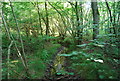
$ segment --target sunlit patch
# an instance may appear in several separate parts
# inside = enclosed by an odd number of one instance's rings
[[[100,59],[96,60],[94,59],[95,62],[98,62],[103,63],[103,60]]]
[[[16,63],[20,61],[17,60],[13,60],[15,61],[11,61],[11,63]]]
[[[94,58],[95,63],[96,62],[104,63],[104,61],[100,59],[95,60]],[[92,59],[88,59],[86,60],[90,60]]]

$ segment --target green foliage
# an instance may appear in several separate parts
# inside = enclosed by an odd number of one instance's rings
[[[17,56],[19,51],[24,59],[26,57],[26,61],[28,66],[28,73],[31,74],[30,78],[35,79],[42,78],[45,74],[45,72],[47,68],[47,64],[49,64],[53,57],[53,56],[59,49],[62,46],[67,47],[64,51],[66,52],[61,54],[57,55],[55,62],[54,60],[55,68],[57,70],[57,66],[61,63],[63,67],[62,68],[59,72],[54,72],[58,75],[76,75],[76,72],[81,77],[85,79],[116,79],[120,70],[118,67],[119,63],[119,58],[120,58],[119,54],[120,46],[119,40],[120,41],[119,37],[120,35],[119,31],[120,27],[119,22],[119,10],[120,12],[119,2],[108,2],[110,9],[109,11],[106,4],[107,3],[101,2],[98,3],[99,8],[98,10],[100,14],[99,26],[100,27],[96,28],[99,25],[93,25],[94,19],[91,17],[95,14],[91,13],[90,7],[90,3],[82,2],[84,3],[70,2],[59,2],[47,3],[47,13],[46,11],[44,2],[27,2],[21,3],[17,2],[17,3],[12,2],[13,11],[9,2],[2,2],[2,10],[5,22],[2,23],[2,49],[2,64],[3,68],[1,69],[3,73],[2,72],[2,76],[3,80],[8,78],[8,73],[10,73],[10,79],[23,79],[29,76],[27,76],[27,75],[21,59]],[[9,47],[11,41],[8,37],[8,33],[13,36],[14,40],[12,39],[14,42],[10,49],[10,60],[7,59]],[[99,35],[97,35],[97,39],[93,39],[93,32],[94,34],[93,28],[95,28],[99,31]],[[68,62],[68,68],[75,71],[71,72],[67,72],[66,69],[67,67],[64,66],[64,62]],[[21,44],[20,35],[22,36],[23,43],[22,43]],[[46,31],[50,31],[48,35],[45,35]],[[25,57],[24,57],[23,53],[23,49],[24,49],[25,53]],[[16,50],[15,44],[16,42],[17,48]],[[112,18],[110,20],[110,14]],[[23,44],[24,48],[22,48],[22,45]],[[70,60],[65,60],[66,58]],[[70,63],[72,65],[69,65],[69,61]],[[16,24],[18,25],[18,27],[17,28]],[[18,22],[16,23],[15,20]],[[111,10],[111,15],[110,13]],[[15,16],[16,20],[14,17]],[[9,61],[10,63],[7,62]]]
[[[44,74],[46,66],[44,60],[43,61],[40,57],[36,56],[35,57],[31,56],[31,57],[30,56],[27,58],[30,58],[29,61],[28,60],[29,67],[30,71],[29,69],[30,73],[31,75],[32,73],[31,78],[36,79],[34,78],[39,78],[45,75],[42,74]],[[45,53],[40,53],[43,54]]]
[[[115,76],[119,74],[117,72],[118,70],[113,68],[118,65],[116,64],[118,64],[118,60],[116,59],[116,61],[112,59],[115,59],[114,57],[118,56],[118,48],[116,48],[116,45],[111,44],[107,44],[110,46],[108,47],[106,47],[106,44],[108,43],[103,42],[99,40],[92,40],[94,41],[87,44],[83,44],[79,45],[76,46],[80,48],[76,50],[78,51],[73,51],[72,53],[66,54],[62,54],[59,56],[63,56],[68,57],[72,60],[70,60],[72,65],[68,68],[74,69],[82,78],[89,79],[99,79],[97,78],[102,79],[117,79],[117,76]],[[111,59],[111,61],[109,60]]]
[[[63,57],[68,56],[68,57],[71,56],[78,55],[78,52],[76,51],[74,51],[70,54],[61,54],[58,56],[65,56]]]
[[[96,55],[98,54],[92,54],[88,55],[90,54],[82,55],[84,54],[79,54],[79,56],[75,56],[71,57],[72,66],[70,67],[75,70],[76,70],[77,73],[78,71],[78,75],[79,73],[81,77],[88,79],[99,79],[97,78],[104,79],[115,79],[118,77],[114,75],[118,75],[117,74],[116,70],[114,70],[111,68],[105,63],[103,62],[105,61],[99,58],[103,58],[103,57],[99,55],[101,54]],[[113,78],[110,78],[111,77]]]

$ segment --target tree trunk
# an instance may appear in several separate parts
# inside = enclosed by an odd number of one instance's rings
[[[38,1],[37,4],[37,10],[39,18],[39,24],[40,30],[40,34],[43,35],[42,33],[43,31],[41,24],[41,15],[39,10],[40,10],[38,5]],[[39,31],[39,30],[38,29],[38,31]]]
[[[76,25],[77,32],[76,36],[78,37],[77,42],[75,43],[80,44],[79,38],[80,36],[80,29],[79,28],[80,24],[80,20],[78,12],[78,2],[76,2],[75,5],[75,9],[76,13],[75,11],[76,15],[76,17],[77,27]]]
[[[47,2],[45,2],[45,6],[46,18],[46,35],[49,35],[49,22],[48,13]]]
[[[77,44],[81,44],[82,40],[82,34],[83,28],[82,27],[83,23],[83,19],[82,8],[82,3],[79,4],[80,8],[78,7],[78,3],[77,1],[75,5],[75,9],[76,13],[75,11],[76,15],[77,27],[77,35],[78,39],[77,40]],[[80,12],[79,13],[79,11],[80,11]],[[80,28],[80,26],[81,26],[81,27]]]
[[[83,14],[82,3],[80,3],[80,22],[81,20],[80,26],[81,24],[80,33],[79,42],[82,43],[83,30]]]
[[[20,33],[20,29],[18,25],[18,24],[15,13],[14,12],[13,5],[12,7],[12,2],[9,0],[11,9],[12,11],[13,17],[17,28],[19,37],[20,39],[21,45],[23,56],[25,67],[26,73],[29,78],[30,76],[28,71],[28,67],[25,53],[24,48],[22,37]]]
[[[105,0],[107,8],[109,12],[111,25],[112,25],[112,28],[110,28],[110,33],[113,34],[111,33],[115,34],[115,37],[117,37],[116,24],[115,23],[117,18],[116,17],[118,16],[115,15],[116,11],[115,2],[113,4],[114,10],[113,11],[113,15],[112,12],[107,1],[108,0]],[[112,31],[113,29],[113,33]]]
[[[99,34],[99,15],[97,3],[97,0],[91,0],[91,5],[93,16],[93,26],[94,24],[93,31],[93,40],[96,39],[97,39],[97,35]]]

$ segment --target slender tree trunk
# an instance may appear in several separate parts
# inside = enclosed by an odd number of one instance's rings
[[[13,41],[12,40],[8,48],[8,54],[7,58],[8,68],[7,66],[8,70],[8,74],[7,75],[9,80],[10,78],[10,67],[9,69],[10,61],[10,54],[11,46],[13,45]]]
[[[40,34],[43,35],[42,33],[43,31],[41,23],[41,15],[39,10],[40,10],[38,5],[38,1],[37,4],[37,8],[38,12],[37,10],[39,18],[39,22],[40,32],[41,30]],[[39,31],[39,30],[38,29],[38,31]]]
[[[117,16],[115,15],[116,11],[115,2],[113,4],[114,10],[113,11],[113,15],[112,12],[107,1],[108,0],[105,0],[107,8],[109,12],[111,25],[113,27],[110,27],[110,32],[111,34],[115,34],[115,37],[117,37],[116,24],[115,25],[116,21],[117,17],[116,19]],[[112,31],[113,29],[113,33]]]
[[[79,39],[81,44],[82,42],[83,30],[83,14],[82,3],[80,3],[80,22],[81,20],[80,26],[81,24],[80,32],[80,36]]]
[[[77,37],[79,38],[77,39],[77,44],[81,44],[82,41],[82,31],[83,31],[82,25],[83,25],[83,13],[82,13],[82,3],[79,3],[79,7],[78,7],[78,2],[76,2],[76,4],[75,4],[75,10],[76,12],[75,13],[76,13],[76,21],[77,21]],[[79,12],[79,11],[81,11]],[[80,8],[79,8],[80,7]],[[81,26],[81,27],[80,27]]]
[[[7,37],[11,40],[9,41],[13,41],[16,49],[18,53],[17,56],[18,54],[18,58],[19,56],[21,60],[26,71],[27,71],[26,68],[27,70],[26,66],[25,61],[22,56],[19,49],[18,48],[14,38],[10,32],[11,31],[7,28],[9,28],[7,24],[5,19],[4,18],[3,12],[2,14],[1,12],[2,19],[5,27],[7,31],[9,37]]]
[[[48,7],[47,2],[45,2],[45,6],[46,18],[46,35],[49,35],[49,24],[48,11]]]
[[[62,21],[64,25],[64,29],[67,27],[64,16],[62,14],[59,10],[58,11],[56,7],[54,7],[49,1],[49,3],[56,11],[61,17]],[[63,32],[58,35],[64,39],[66,32],[67,31],[61,31]]]
[[[93,40],[96,39],[97,39],[97,35],[99,34],[99,16],[98,5],[97,7],[98,3],[97,5],[97,0],[91,0],[91,5],[93,16],[93,26],[94,24],[93,31]]]
[[[76,2],[75,5],[76,16],[77,26],[76,25],[77,32],[76,33],[78,34],[76,34],[78,38],[76,43],[79,44],[80,44],[79,38],[80,36],[80,28],[79,30],[80,24],[80,20],[78,12],[79,11],[78,8],[78,2]]]
[[[112,13],[108,3],[107,0],[105,0],[107,8],[108,8],[108,10],[110,18],[110,19],[111,24],[113,20],[112,19]],[[112,33],[112,30],[110,26],[110,32],[108,33]]]
[[[24,60],[26,73],[28,77],[30,76],[28,72],[28,67],[26,58],[24,48],[23,41],[20,33],[20,29],[18,25],[18,24],[14,11],[11,1],[9,0],[10,1],[10,5],[12,12],[16,25],[18,32],[21,44],[23,54],[23,58]]]

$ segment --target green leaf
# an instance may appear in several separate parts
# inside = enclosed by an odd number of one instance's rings
[[[79,53],[76,51],[74,51],[70,54],[73,55],[77,55]]]
[[[61,54],[58,56],[70,56],[77,55],[79,53],[76,51],[71,52],[73,53],[67,54]]]
[[[100,75],[99,78],[102,79],[105,77],[102,75]]]
[[[84,47],[88,45],[86,44],[83,44],[79,45],[76,46],[80,47]]]
[[[70,75],[74,75],[74,73],[67,73]]]
[[[57,73],[57,75],[61,75],[63,73]]]
[[[104,46],[105,45],[95,44],[93,45],[99,47],[103,48]]]
[[[61,54],[58,56],[72,56],[69,54]]]

